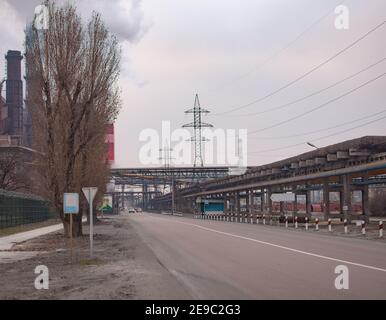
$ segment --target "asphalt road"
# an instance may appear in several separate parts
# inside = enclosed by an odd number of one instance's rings
[[[130,216],[130,220],[136,231],[151,248],[162,265],[168,269],[187,290],[193,299],[386,299],[386,244],[375,241],[343,238],[319,234],[315,231],[311,232],[300,232],[269,226],[203,220],[144,213]],[[335,286],[335,280],[339,275],[335,273],[335,268],[341,264],[348,268],[349,275],[348,280],[349,288],[338,290]]]

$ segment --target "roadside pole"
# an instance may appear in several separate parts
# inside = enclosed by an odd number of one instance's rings
[[[71,264],[73,261],[73,221],[72,214],[70,214],[70,248]]]
[[[89,201],[89,205],[90,219],[90,253],[90,257],[92,257],[93,251],[93,210],[92,201]],[[89,195],[88,199],[91,199],[91,189],[88,190]]]
[[[89,233],[90,241],[90,256],[92,259],[93,253],[93,200],[96,194],[98,189],[95,187],[84,187],[86,188],[82,188],[82,190],[89,204],[89,209],[90,219],[89,217],[90,223],[90,229]]]
[[[70,219],[70,253],[71,263],[73,263],[73,214],[78,214],[79,212],[79,194],[77,193],[64,193],[63,200],[63,211],[65,215],[68,214],[70,215],[69,219]]]

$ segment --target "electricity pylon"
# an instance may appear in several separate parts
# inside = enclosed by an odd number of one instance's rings
[[[164,148],[160,148],[159,150],[161,154],[164,153],[164,156],[160,156],[159,160],[164,161],[164,163],[166,170],[169,170],[169,175],[171,178],[171,186],[170,186],[172,197],[171,210],[171,214],[174,215],[175,209],[175,194],[176,190],[175,189],[174,172],[172,168],[171,169],[172,161],[174,159],[172,156],[173,149],[169,147],[168,143],[166,142]]]
[[[202,137],[202,128],[207,127],[205,128],[213,127],[213,125],[206,123],[202,122],[201,115],[203,114],[207,114],[211,111],[201,108],[198,96],[197,93],[195,97],[194,107],[184,112],[187,114],[192,112],[194,122],[183,125],[183,128],[194,128],[194,137],[191,138],[191,141],[193,141],[195,146],[194,149],[195,153],[194,154],[194,167],[200,166],[203,167],[204,163],[202,153],[202,142],[207,140]]]

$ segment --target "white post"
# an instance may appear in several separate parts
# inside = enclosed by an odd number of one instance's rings
[[[298,226],[298,218],[299,217],[295,216],[295,227],[297,230]]]
[[[315,220],[315,228],[317,232],[319,229],[318,222],[319,224],[319,220],[317,217]]]
[[[265,215],[264,213],[263,215],[263,225],[265,225],[266,224]]]
[[[305,217],[305,229],[308,230],[308,217]]]
[[[89,190],[89,199],[90,217],[90,252],[90,257],[94,256],[93,255],[93,207],[92,203],[93,203],[91,196],[91,187]]]
[[[288,218],[289,217],[285,216],[285,227],[288,228]]]
[[[365,230],[366,223],[364,222],[362,222],[362,235],[366,235],[366,228]]]
[[[383,221],[379,221],[379,237],[382,238],[383,236]]]
[[[330,217],[328,220],[328,231],[331,232],[332,232],[331,219]]]
[[[347,219],[344,219],[344,231],[346,235],[348,232]]]

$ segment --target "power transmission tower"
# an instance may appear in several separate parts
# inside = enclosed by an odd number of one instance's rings
[[[187,114],[193,113],[194,122],[183,125],[183,128],[194,128],[194,137],[190,140],[193,141],[195,146],[194,149],[195,150],[194,157],[194,167],[200,166],[203,167],[204,163],[202,153],[202,142],[207,140],[202,137],[202,128],[207,127],[205,128],[213,127],[213,125],[207,123],[203,123],[201,117],[202,114],[207,114],[211,111],[201,108],[197,93],[195,97],[194,107],[184,112]]]
[[[164,161],[164,164],[166,169],[171,177],[171,188],[170,186],[172,197],[171,210],[171,214],[174,215],[175,209],[175,188],[174,173],[173,169],[171,169],[172,160],[174,159],[172,156],[173,149],[169,147],[170,146],[166,143],[165,147],[159,149],[160,153],[164,155],[159,157],[159,159]]]

